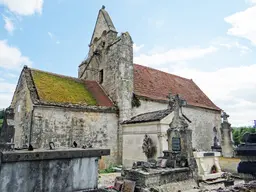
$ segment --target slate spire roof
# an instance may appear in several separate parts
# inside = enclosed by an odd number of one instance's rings
[[[204,108],[215,110],[220,110],[220,108],[215,105],[197,85],[191,79],[187,79],[182,77],[171,74],[154,69],[145,66],[134,64],[134,91],[135,95],[148,99],[158,101],[168,101],[167,97],[171,91],[172,94],[178,94],[187,101],[188,105]]]

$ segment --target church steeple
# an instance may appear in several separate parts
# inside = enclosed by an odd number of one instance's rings
[[[98,39],[102,36],[103,32],[107,33],[110,32],[110,31],[115,33],[116,35],[117,33],[117,32],[111,19],[108,13],[105,9],[105,8],[104,4],[101,9],[99,11],[95,26],[90,43],[90,45],[93,44],[93,41]]]

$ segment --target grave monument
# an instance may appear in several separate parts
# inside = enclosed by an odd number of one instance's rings
[[[243,137],[243,139],[244,143],[240,144],[236,149],[235,151],[237,156],[241,159],[241,161],[238,165],[237,171],[238,171],[245,180],[249,180],[254,179],[255,181],[256,175],[256,134],[250,133],[245,133]]]
[[[122,179],[134,181],[136,184],[136,188],[138,191],[142,191],[151,187],[155,186],[159,186],[180,181],[183,181],[192,178],[193,165],[192,142],[192,130],[189,129],[187,121],[190,121],[186,116],[182,114],[181,108],[186,102],[179,97],[179,95],[170,95],[169,100],[169,109],[171,109],[174,114],[174,116],[170,124],[167,132],[168,138],[168,150],[162,152],[164,153],[163,157],[159,157],[157,161],[139,162],[135,162],[133,168],[123,170]],[[143,149],[148,152],[153,150],[149,150],[146,146],[154,146],[152,145],[143,145]],[[145,153],[148,159],[150,153]],[[146,134],[145,139],[150,140]]]
[[[228,121],[228,119],[229,115],[225,112],[222,112],[224,113],[220,116],[223,118],[223,122],[221,124],[221,134],[222,138],[221,143],[222,153],[223,157],[234,157],[234,148],[232,138],[232,130],[231,125]]]
[[[14,148],[13,139],[15,130],[14,127],[14,112],[13,108],[7,108],[5,111],[4,116],[3,125],[1,129],[0,130],[0,151],[6,151],[13,150]]]

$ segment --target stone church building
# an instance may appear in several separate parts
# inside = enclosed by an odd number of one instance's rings
[[[123,123],[132,119],[155,112],[167,109],[169,92],[180,95],[187,103],[182,112],[192,121],[189,126],[193,131],[193,147],[200,150],[210,150],[213,142],[213,127],[220,128],[221,118],[221,109],[214,104],[191,79],[181,77],[137,64],[133,63],[133,41],[128,32],[119,35],[104,7],[99,12],[95,26],[89,46],[88,58],[79,65],[77,78],[69,77],[26,67],[23,67],[10,107],[14,109],[15,134],[14,139],[15,147],[21,148],[31,143],[34,148],[49,148],[49,142],[54,142],[56,147],[71,147],[74,141],[81,147],[90,147],[111,148],[111,155],[104,160],[106,164],[114,163],[121,163],[123,150]],[[147,121],[154,121],[154,116]],[[142,122],[133,122],[137,125]]]

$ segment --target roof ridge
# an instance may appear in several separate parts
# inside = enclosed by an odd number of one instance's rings
[[[205,95],[203,96],[206,96],[213,105],[220,110],[222,109],[220,108],[210,99],[198,85],[192,80],[191,81],[194,85],[195,86]]]
[[[181,76],[166,72],[162,71],[161,70],[146,66],[138,64],[134,64],[136,63],[133,64],[138,66],[147,68],[151,70],[159,71],[159,72],[174,76],[180,78],[190,81],[193,79],[186,78]]]
[[[38,69],[33,68],[29,68],[28,66],[28,70],[29,69],[32,71],[36,71],[45,73],[57,76],[64,78],[68,78],[76,80],[83,81],[83,80],[78,78],[66,75],[64,75],[56,73],[51,72]]]
[[[142,113],[135,116],[130,119],[132,119],[136,117],[144,115],[149,114],[160,112],[168,111],[173,112],[169,109],[165,109],[161,110],[158,110],[150,112]]]

